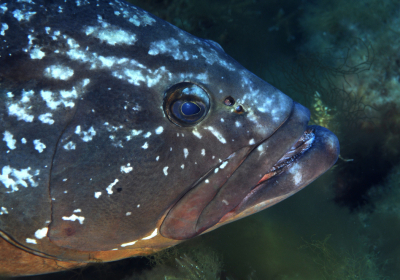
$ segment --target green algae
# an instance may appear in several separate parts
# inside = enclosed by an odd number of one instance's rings
[[[329,244],[329,239],[332,235],[327,235],[323,240],[312,240],[301,247],[301,249],[311,250],[313,256],[313,260],[317,265],[321,267],[322,273],[322,279],[327,280],[356,280],[360,279],[367,280],[383,280],[389,278],[380,275],[380,270],[384,269],[384,263],[378,266],[378,259],[376,253],[364,254],[356,253],[352,251],[336,250]]]

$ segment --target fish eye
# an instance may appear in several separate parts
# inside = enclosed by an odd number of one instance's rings
[[[196,84],[189,82],[181,82],[171,87],[165,92],[163,108],[170,121],[175,124],[182,127],[193,126],[202,121],[209,111],[210,103],[209,97],[205,90]]]

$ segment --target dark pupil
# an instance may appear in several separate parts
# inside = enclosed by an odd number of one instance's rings
[[[181,110],[184,115],[194,115],[200,112],[201,109],[200,108],[198,105],[192,102],[186,102],[181,106]]]

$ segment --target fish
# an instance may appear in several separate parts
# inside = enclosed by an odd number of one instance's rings
[[[269,207],[296,193],[325,172],[336,162],[339,152],[338,138],[326,128],[309,125],[310,111],[246,69],[228,55],[218,43],[193,36],[141,9],[119,0],[87,0],[65,1],[26,0],[0,1],[0,131],[2,138],[0,145],[0,274],[12,276],[41,274],[64,270],[94,262],[105,262],[154,253]]]

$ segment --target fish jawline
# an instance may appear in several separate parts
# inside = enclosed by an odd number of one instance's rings
[[[337,137],[331,132],[325,128],[318,126],[309,126],[301,138],[292,147],[263,177],[259,182],[233,210],[225,214],[216,225],[208,229],[206,232],[210,231],[220,226],[258,212],[274,205],[299,191],[323,174],[336,163],[339,153],[339,143]]]

